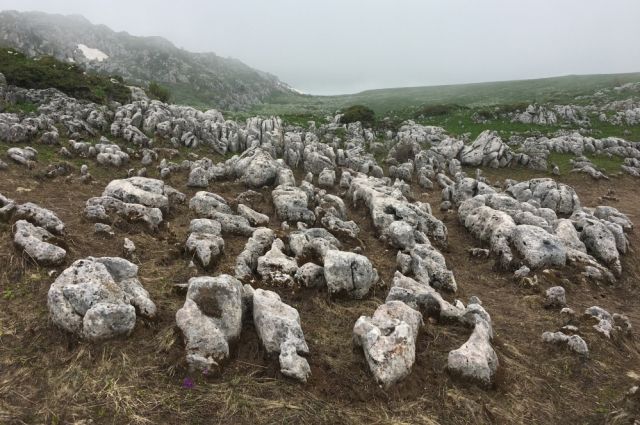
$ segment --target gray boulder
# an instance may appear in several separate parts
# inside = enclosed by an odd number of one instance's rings
[[[611,269],[616,276],[620,276],[622,271],[620,256],[615,236],[609,227],[599,220],[586,220],[580,234],[580,239],[585,245],[588,252]]]
[[[539,227],[528,225],[519,225],[515,227],[512,235],[512,239],[514,246],[523,259],[527,266],[533,269],[544,267],[563,266],[566,264],[566,250],[558,237],[547,232]]]
[[[294,232],[289,234],[289,248],[296,258],[309,257],[320,260],[324,259],[326,253],[330,250],[340,249],[342,245],[337,238],[324,228],[311,228]]]
[[[107,185],[103,192],[103,196],[111,197],[122,201],[126,203],[140,204],[152,208],[157,208],[163,211],[167,211],[169,207],[169,197],[165,192],[165,183],[161,180],[154,179],[143,177],[129,177],[131,178],[113,180]]]
[[[439,319],[443,321],[458,320],[464,315],[466,310],[463,304],[457,300],[453,305],[447,301],[431,286],[417,281],[398,272],[395,272],[391,287],[387,296],[386,301],[390,301],[395,300],[402,301],[412,308],[422,312],[425,316]]]
[[[422,324],[422,315],[417,311],[411,308],[401,301],[389,301],[377,308],[372,317],[361,316],[354,325],[353,340],[355,345],[362,348],[369,367],[377,382],[387,388],[408,376],[415,361],[415,343],[419,329]]]
[[[37,263],[41,265],[55,266],[63,263],[66,256],[65,250],[49,242],[55,240],[55,236],[43,228],[35,226],[24,220],[19,220],[14,225],[14,243],[26,253],[31,258]]]
[[[273,201],[278,218],[282,221],[295,222],[299,221],[308,224],[313,224],[316,219],[315,214],[308,207],[309,200],[305,191],[299,187],[285,186],[278,186],[272,193]]]
[[[544,302],[545,307],[550,308],[556,307],[561,308],[566,306],[566,298],[565,289],[561,286],[555,286],[550,288],[546,290]]]
[[[136,310],[144,317],[153,318],[156,314],[156,307],[137,278],[138,267],[124,259],[115,257],[87,258],[76,261],[61,273],[51,286],[48,293],[48,306],[53,323],[65,330],[87,340],[96,341],[130,334],[136,323]]]
[[[566,344],[569,349],[584,357],[589,357],[589,352],[588,347],[585,341],[581,337],[577,335],[573,335],[569,336],[561,332],[544,332],[542,335],[542,341],[546,343],[559,344]]]
[[[331,188],[335,185],[336,175],[335,170],[331,169],[325,169],[319,174],[318,181],[318,186],[324,188]]]
[[[229,357],[229,344],[239,338],[242,329],[243,311],[242,302],[243,288],[241,282],[229,275],[221,275],[214,277],[197,277],[189,279],[189,285],[184,306],[176,314],[176,321],[184,336],[187,354],[186,358],[187,362],[192,369],[207,370],[220,366],[221,362]]]
[[[335,250],[328,250],[324,257],[324,273],[329,293],[335,293],[344,292],[357,299],[364,297],[368,292],[371,286],[378,281],[378,274],[376,269],[372,265],[368,258],[362,255],[350,252]]]
[[[60,235],[64,233],[65,227],[64,223],[58,218],[56,214],[49,210],[29,202],[17,206],[14,217],[17,219],[24,219],[55,234]]]
[[[273,158],[269,152],[261,148],[256,148],[247,149],[233,165],[234,174],[246,185],[251,188],[260,188],[271,185],[275,182],[277,172],[281,165]]]
[[[189,208],[195,212],[198,216],[208,218],[213,218],[216,213],[219,212],[228,214],[232,214],[232,211],[224,198],[214,193],[203,191],[198,191],[191,199],[189,203]]]
[[[269,217],[266,215],[258,212],[243,204],[238,204],[237,211],[239,215],[246,218],[252,226],[263,226],[268,225],[269,221]]]
[[[19,164],[24,165],[28,165],[32,162],[36,160],[37,151],[31,147],[21,148],[16,147],[12,147],[7,150],[7,156],[14,161]]]
[[[313,263],[306,263],[298,268],[294,276],[294,280],[300,285],[306,287],[313,287],[318,288],[326,286],[326,282],[324,274],[324,269],[323,267]]]
[[[87,219],[96,222],[111,222],[110,214],[115,214],[129,221],[140,221],[146,224],[152,230],[156,230],[163,220],[163,215],[161,210],[157,208],[150,208],[140,204],[124,202],[118,199],[108,196],[90,198],[86,203],[84,212]]]
[[[289,257],[282,252],[284,245],[280,239],[276,239],[272,244],[271,249],[264,255],[258,258],[257,265],[257,272],[266,283],[278,286],[293,286],[294,281],[293,277],[298,269],[297,263],[294,258]]]
[[[204,188],[208,187],[209,183],[209,176],[208,172],[204,169],[200,167],[194,167],[190,172],[188,177],[187,186],[190,187]]]
[[[498,359],[496,354],[490,343],[492,336],[491,325],[486,321],[481,319],[476,322],[473,332],[468,340],[459,348],[450,352],[448,356],[447,368],[452,372],[465,378],[473,380],[485,386],[492,385],[498,365]]]
[[[214,212],[212,218],[220,223],[222,232],[224,234],[231,234],[243,236],[251,236],[256,229],[250,225],[248,219],[242,216],[218,212]]]
[[[192,232],[189,236],[185,244],[185,247],[188,253],[192,254],[201,265],[206,268],[215,263],[224,254],[224,241],[218,234],[199,232]]]
[[[257,267],[258,258],[266,252],[272,244],[275,238],[275,234],[273,230],[261,227],[255,230],[245,246],[244,250],[239,254],[236,260],[235,271],[235,275],[237,279],[247,280],[251,279]]]
[[[274,292],[256,288],[253,295],[253,318],[255,327],[259,337],[268,354],[280,354],[279,359],[282,372],[286,375],[305,381],[310,373],[310,369],[305,358],[299,354],[308,354],[309,350],[301,327],[298,311],[294,308],[282,302],[279,296]]]

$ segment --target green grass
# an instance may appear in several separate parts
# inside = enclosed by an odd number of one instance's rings
[[[430,117],[414,119],[417,122],[424,125],[434,125],[442,127],[452,136],[459,137],[468,132],[470,137],[473,141],[482,131],[489,129],[496,131],[502,138],[509,138],[512,134],[517,134],[525,136],[541,134],[550,134],[558,130],[559,126],[545,126],[515,122],[500,118],[490,120],[486,123],[477,123],[471,118],[477,110],[470,108],[456,110],[452,113]]]
[[[620,167],[623,163],[623,158],[612,156],[610,157],[606,155],[585,155],[594,165],[597,168],[605,172],[605,174],[613,174],[621,171]],[[568,174],[573,168],[570,161],[576,157],[571,153],[565,153],[551,152],[548,158],[548,163],[555,163],[559,168],[561,174]]]
[[[505,118],[506,114],[524,110],[528,104],[536,103],[567,104],[589,104],[629,98],[634,93],[613,91],[612,88],[630,82],[640,81],[640,73],[570,76],[542,79],[442,86],[372,90],[350,95],[332,96],[320,96],[289,94],[279,94],[272,97],[264,104],[254,106],[248,114],[280,115],[286,123],[304,125],[308,117],[324,117],[352,105],[361,104],[373,109],[377,115],[373,127],[382,128],[382,121],[387,117],[391,119],[392,127],[397,128],[401,122],[410,119],[422,124],[441,126],[454,136],[460,136],[468,132],[472,139],[486,129],[493,129],[506,139],[514,134],[526,136],[551,135],[559,129],[578,130],[580,126],[564,123],[553,126],[545,126],[511,122]],[[640,142],[640,126],[617,126],[601,122],[596,116],[592,116],[591,136],[599,138],[613,136]],[[471,118],[476,114],[490,119],[487,123],[477,123]],[[596,101],[593,97],[595,92],[605,89],[607,93]]]
[[[592,118],[592,136],[597,138],[608,137],[619,137],[629,141],[640,142],[640,125],[629,126],[627,125],[615,125],[606,122],[602,122],[596,118]]]
[[[605,155],[595,155],[586,157],[599,169],[603,170],[607,174],[611,174],[620,172],[622,168],[620,168],[624,161],[624,159],[620,157],[614,156],[609,157]]]
[[[605,88],[610,88],[630,82],[640,81],[640,73],[627,73],[629,74],[575,75],[540,79],[453,85],[383,89],[366,91],[355,94],[335,96],[319,96],[292,94],[280,94],[273,96],[263,104],[255,106],[252,111],[258,113],[275,113],[280,114],[305,112],[315,114],[332,113],[341,108],[356,104],[360,104],[370,107],[379,115],[390,115],[409,108],[419,109],[431,105],[457,105],[471,107],[525,103],[554,103],[579,102],[575,96],[592,95],[595,91]]]
[[[98,103],[106,103],[113,100],[126,104],[130,99],[130,91],[127,86],[109,76],[87,72],[76,64],[61,62],[50,56],[43,56],[31,59],[15,49],[5,47],[0,49],[0,70],[4,75],[8,84],[24,88],[39,89],[55,88],[72,97],[87,100]]]
[[[37,112],[38,105],[32,102],[26,101],[19,101],[13,104],[8,104],[3,108],[2,112],[11,113],[33,113]]]

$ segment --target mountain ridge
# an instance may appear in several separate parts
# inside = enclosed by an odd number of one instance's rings
[[[125,31],[116,32],[105,25],[92,23],[81,15],[64,15],[35,12],[0,11],[0,44],[21,50],[29,57],[48,55],[70,63],[80,63],[87,69],[101,73],[120,75],[132,84],[145,85],[154,80],[171,89],[174,102],[232,110],[243,109],[261,103],[267,98],[275,94],[287,94],[292,90],[274,75],[252,68],[235,58],[223,58],[212,52],[196,53],[179,48],[162,36],[134,36]],[[103,60],[92,60],[83,55],[80,44],[103,53],[108,57]]]

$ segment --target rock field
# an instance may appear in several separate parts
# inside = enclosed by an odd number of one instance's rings
[[[370,401],[397,423],[414,423],[417,408],[445,423],[448,414],[454,423],[551,423],[563,416],[572,423],[628,418],[640,374],[640,352],[633,336],[638,320],[639,239],[633,230],[640,206],[636,188],[640,180],[640,144],[618,138],[595,139],[578,133],[506,141],[489,128],[468,144],[449,135],[441,128],[405,122],[399,130],[381,135],[357,123],[344,125],[334,122],[307,129],[286,124],[278,117],[226,120],[218,110],[205,111],[143,99],[124,105],[107,106],[77,101],[55,90],[30,90],[1,85],[2,99],[26,99],[39,105],[36,114],[0,113],[1,178],[0,189],[1,254],[0,375],[0,418],[20,417],[26,423],[48,414],[22,411],[25,374],[34,373],[50,401],[72,401],[88,406],[98,402],[84,390],[102,394],[106,389],[80,385],[69,371],[66,391],[55,385],[61,371],[94,366],[112,380],[101,411],[127,422],[136,416],[158,424],[181,404],[173,392],[185,378],[205,403],[207,393],[243,399],[227,409],[239,409],[251,396],[281,412],[281,398],[300,409],[318,409],[328,422],[354,423],[374,415],[366,405]],[[533,105],[513,120],[542,124],[584,120],[584,111],[564,105],[551,109]],[[582,156],[594,153],[619,157],[624,163],[619,173],[608,176]],[[576,173],[558,177],[547,159],[552,152],[573,153]],[[145,381],[159,379],[160,399],[172,408],[150,405]],[[72,424],[87,416],[70,406],[59,419]],[[114,394],[124,387],[141,391],[117,406]],[[232,387],[250,382],[264,388],[238,396]],[[329,412],[331,404],[352,406],[348,417]],[[637,120],[637,107],[607,120]],[[375,142],[388,147],[385,159],[370,153]],[[105,372],[104,358],[126,373]],[[430,402],[447,405],[439,414]],[[191,418],[182,413],[167,423]]]

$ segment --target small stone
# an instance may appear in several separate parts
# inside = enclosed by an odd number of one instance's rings
[[[131,258],[134,256],[136,249],[134,242],[130,240],[131,239],[125,237],[124,240],[123,251],[125,256],[129,258]]]
[[[588,347],[586,343],[580,336],[576,335],[567,336],[567,335],[561,332],[544,332],[542,336],[543,342],[556,344],[563,343],[567,345],[569,349],[575,352],[584,357],[588,357],[589,355]]]
[[[514,272],[514,277],[517,279],[523,278],[529,275],[530,271],[531,271],[530,268],[525,265],[524,265]]]
[[[547,289],[545,296],[544,304],[546,308],[562,307],[566,306],[566,298],[565,289],[561,286],[555,286]]]
[[[115,234],[112,229],[112,227],[106,224],[100,223],[95,223],[94,226],[94,233],[99,234],[101,234],[109,237],[113,237]]]

